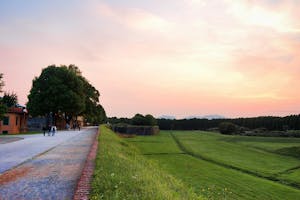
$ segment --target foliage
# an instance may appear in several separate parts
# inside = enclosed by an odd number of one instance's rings
[[[68,116],[76,115],[83,111],[85,106],[82,97],[84,95],[82,82],[78,78],[75,73],[70,71],[66,66],[57,67],[53,65],[42,70],[41,76],[35,78],[33,81],[32,87],[28,96],[29,102],[28,100],[27,106],[32,116],[42,116],[51,112],[55,114],[59,114],[64,113]]]
[[[223,122],[219,124],[219,131],[223,134],[232,134],[236,133],[237,129],[237,126],[234,124],[230,122]]]
[[[2,120],[4,116],[5,112],[6,114],[7,108],[4,104],[3,104],[1,100],[0,101],[0,120]]]
[[[18,105],[18,98],[16,94],[14,93],[10,93],[12,94],[5,92],[3,97],[2,99],[2,103],[8,107],[12,107],[16,106],[17,103]]]
[[[284,157],[271,153],[279,148],[287,147],[299,144],[300,139],[294,138],[277,138],[249,137],[215,134],[199,131],[163,131],[158,135],[147,137],[138,136],[134,138],[128,138],[127,141],[139,148],[142,154],[145,154],[147,158],[159,162],[160,166],[169,173],[181,180],[184,184],[194,188],[196,193],[210,199],[232,199],[255,200],[275,199],[279,200],[284,199],[298,199],[300,192],[299,190],[282,184],[281,181],[277,182],[243,172],[243,171],[226,167],[227,160],[234,160],[238,163],[242,163],[246,160],[250,160],[245,165],[249,165],[254,171],[258,170],[263,171],[264,163],[267,163],[271,171],[271,164],[284,166],[282,170],[286,169],[293,165],[290,161],[288,156]],[[280,180],[296,180],[300,178],[300,170],[296,170],[291,173],[284,174],[289,177]],[[171,135],[174,134],[185,149],[180,148]],[[199,157],[207,155],[213,161],[204,160]],[[260,161],[265,162],[257,165],[257,160],[260,156],[264,156]],[[273,157],[278,157],[276,162]],[[249,157],[248,152],[252,153]],[[215,160],[220,162],[218,165]],[[297,162],[294,158],[293,162]],[[243,160],[239,159],[245,157]]]
[[[84,115],[89,120],[93,122],[102,122],[106,117],[104,109],[99,103],[99,92],[82,76],[78,67],[74,65],[66,66],[63,65],[59,67],[52,65],[43,69],[41,75],[33,80],[32,87],[28,96],[29,102],[28,100],[27,106],[32,116],[43,116],[51,113],[55,116],[59,115],[64,117],[67,122],[77,115]],[[101,116],[95,116],[101,113]]]
[[[117,199],[146,200],[150,199],[159,200],[168,199],[172,200],[181,199],[202,199],[194,193],[194,192],[179,181],[165,172],[161,170],[157,164],[148,160],[141,156],[139,151],[123,139],[118,137],[110,130],[104,126],[100,127],[101,134],[99,140],[99,146],[96,161],[96,166],[92,182],[92,189],[89,199],[107,199],[112,200]]]
[[[148,125],[148,121],[147,120],[144,116],[140,114],[136,114],[131,120],[132,125]]]
[[[68,68],[69,70],[74,72],[81,81],[83,84],[84,91],[85,97],[85,108],[83,112],[81,113],[89,123],[94,124],[98,124],[106,122],[107,119],[105,110],[99,102],[100,92],[92,85],[89,82],[86,78],[82,76],[82,73],[77,66],[73,65],[69,65]]]
[[[112,124],[117,124],[121,123],[134,125],[143,126],[155,126],[157,125],[157,121],[156,120],[152,115],[148,114],[144,116],[141,114],[136,114],[133,118],[129,119],[130,118],[115,118],[117,117],[109,118],[108,121]]]
[[[157,121],[156,120],[152,115],[148,114],[144,116],[146,117],[145,118],[148,124],[148,125],[153,126],[157,125]]]
[[[274,117],[270,116],[262,117],[244,118],[226,119],[195,119],[197,118],[191,119],[182,119],[178,120],[172,119],[157,119],[158,124],[161,130],[209,130],[207,129],[218,127],[219,124],[223,122],[230,122],[235,124],[241,127],[244,127],[250,129],[255,129],[264,127],[266,129],[270,131],[275,130],[281,130],[283,131],[288,129],[291,130],[300,130],[300,115],[292,115],[284,117]]]

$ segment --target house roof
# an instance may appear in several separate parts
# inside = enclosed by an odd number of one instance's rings
[[[8,113],[15,113],[22,114],[27,113],[27,112],[26,108],[15,107],[11,107],[9,108],[8,109]]]

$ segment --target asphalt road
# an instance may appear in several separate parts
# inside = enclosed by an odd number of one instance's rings
[[[62,199],[72,199],[77,182],[79,178],[91,146],[95,138],[97,127],[73,131],[58,131],[55,136],[44,136],[41,134],[24,136],[24,139],[4,144],[0,144],[0,167],[1,171],[0,180],[0,200],[13,199]]]

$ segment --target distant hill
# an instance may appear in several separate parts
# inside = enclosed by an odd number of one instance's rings
[[[176,117],[175,116],[167,115],[163,115],[157,118],[160,119],[176,119]]]
[[[201,119],[224,119],[225,117],[226,116],[218,115],[205,115],[203,116],[189,116],[184,118],[187,119],[194,119],[192,118]]]

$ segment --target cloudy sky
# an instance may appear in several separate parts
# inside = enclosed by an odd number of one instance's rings
[[[5,91],[16,92],[22,104],[26,103],[33,77],[40,75],[42,69],[52,64],[75,64],[80,68],[84,75],[101,93],[101,102],[105,108],[108,116],[123,116],[132,117],[135,113],[152,114],[157,117],[163,115],[172,115],[179,118],[192,115],[220,114],[228,117],[270,115],[300,114],[300,0],[153,0],[149,1],[137,0],[25,0],[0,0],[0,72],[4,73]]]

